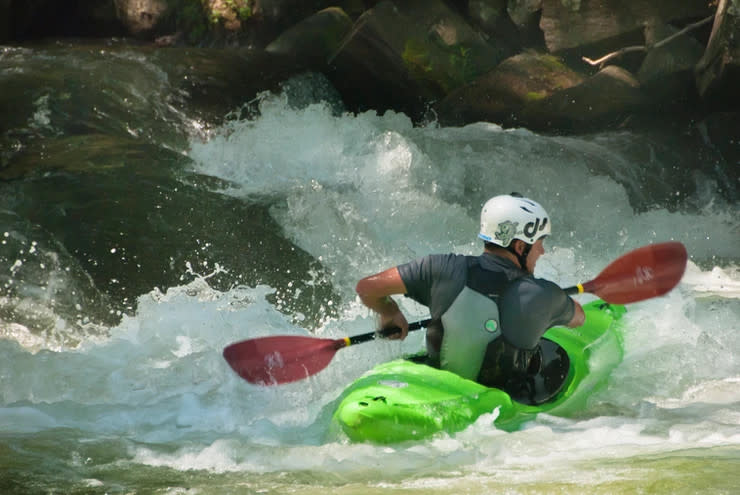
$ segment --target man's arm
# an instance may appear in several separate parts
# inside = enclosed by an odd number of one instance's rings
[[[501,325],[504,338],[511,344],[522,349],[534,349],[542,336],[548,328],[561,325],[571,327],[581,326],[585,320],[585,314],[580,304],[571,298],[558,286],[552,282],[542,279],[535,279],[531,277],[523,277],[512,282],[502,295],[500,302]]]
[[[566,325],[567,327],[572,328],[582,326],[585,322],[585,313],[582,307],[578,302],[574,300],[574,314],[571,320]]]
[[[408,322],[396,303],[389,295],[396,294],[404,294],[408,292],[397,268],[393,267],[382,272],[361,279],[356,286],[356,291],[361,300],[366,306],[379,314],[381,318],[381,328],[386,328],[394,326],[401,329],[401,333],[388,338],[393,339],[405,339],[408,333]]]

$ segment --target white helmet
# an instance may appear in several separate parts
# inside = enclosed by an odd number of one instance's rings
[[[512,193],[512,195],[501,195],[493,197],[486,202],[481,212],[481,223],[479,237],[485,241],[507,248],[514,239],[519,239],[530,245],[535,243],[538,239],[550,234],[551,228],[548,214],[541,205],[536,202]]]

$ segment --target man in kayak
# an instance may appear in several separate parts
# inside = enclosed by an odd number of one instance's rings
[[[559,325],[577,327],[584,323],[585,317],[582,307],[553,282],[533,277],[536,262],[544,252],[543,240],[552,230],[548,214],[539,204],[516,193],[492,197],[482,208],[479,238],[484,241],[484,251],[479,257],[452,254],[430,255],[386,270],[358,281],[356,290],[362,302],[381,316],[381,328],[396,327],[401,329],[396,338],[404,339],[408,332],[408,322],[391,295],[403,294],[428,307],[433,318],[426,335],[428,363],[489,386],[501,388],[517,400],[537,404],[558,391],[567,373],[567,355],[553,343],[541,338],[548,328]],[[559,368],[556,385],[546,384],[548,377],[542,378],[547,366],[551,369]]]

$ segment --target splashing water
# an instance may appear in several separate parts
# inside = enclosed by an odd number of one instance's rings
[[[29,331],[30,323],[0,316],[0,463],[9,481],[0,484],[9,494],[30,487],[30,491],[155,492],[172,491],[262,493],[529,493],[587,491],[593,493],[692,493],[709,487],[726,494],[739,485],[740,433],[740,288],[737,209],[711,195],[711,183],[686,185],[686,203],[678,208],[634,204],[634,170],[644,166],[623,151],[624,134],[557,138],[480,123],[461,128],[415,127],[403,114],[338,114],[326,103],[295,108],[280,96],[262,99],[258,117],[232,120],[189,142],[189,177],[212,177],[208,189],[246,204],[266,206],[281,236],[317,260],[326,270],[336,295],[315,305],[333,305],[337,312],[313,327],[302,328],[275,298],[275,287],[242,283],[218,289],[192,265],[181,268],[190,281],[141,294],[119,322],[85,333],[58,322],[57,331],[41,336]],[[477,230],[479,208],[490,195],[517,191],[541,201],[553,217],[553,231],[537,274],[565,286],[593,278],[609,262],[629,250],[651,242],[678,240],[687,246],[691,259],[684,281],[669,295],[629,306],[624,329],[625,357],[606,388],[575,418],[540,417],[513,434],[491,428],[492,416],[485,416],[461,433],[390,447],[350,443],[330,433],[329,422],[335,400],[350,382],[374,365],[422,348],[422,335],[412,335],[404,342],[375,342],[340,351],[326,370],[304,381],[277,387],[255,387],[238,378],[220,357],[223,347],[234,341],[266,335],[315,335],[333,337],[368,332],[375,320],[353,295],[354,283],[365,275],[431,252],[478,253]],[[9,258],[0,282],[17,284],[40,259],[62,289],[80,283],[66,268],[68,253],[57,252],[58,266],[40,233],[27,228],[30,237],[12,248],[25,256]],[[44,99],[37,101],[38,125],[55,125]],[[423,307],[398,298],[410,320],[427,316]],[[296,280],[315,284],[316,272],[290,273]],[[50,302],[44,306],[48,319],[60,318]],[[10,229],[0,229],[0,240],[14,243]],[[2,307],[24,308],[24,295]],[[28,257],[29,239],[37,239],[37,253]]]

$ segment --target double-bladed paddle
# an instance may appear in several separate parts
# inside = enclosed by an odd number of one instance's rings
[[[274,385],[292,382],[314,375],[326,367],[339,349],[398,333],[398,328],[389,329],[336,339],[305,336],[271,336],[255,338],[233,343],[224,349],[223,356],[236,373],[250,383],[261,385]],[[623,304],[640,301],[665,294],[675,287],[681,279],[686,268],[687,254],[685,247],[680,242],[666,242],[641,247],[623,255],[611,263],[594,280],[565,289],[568,294],[592,293],[608,303]],[[409,332],[426,327],[432,320],[424,320],[409,324]]]

